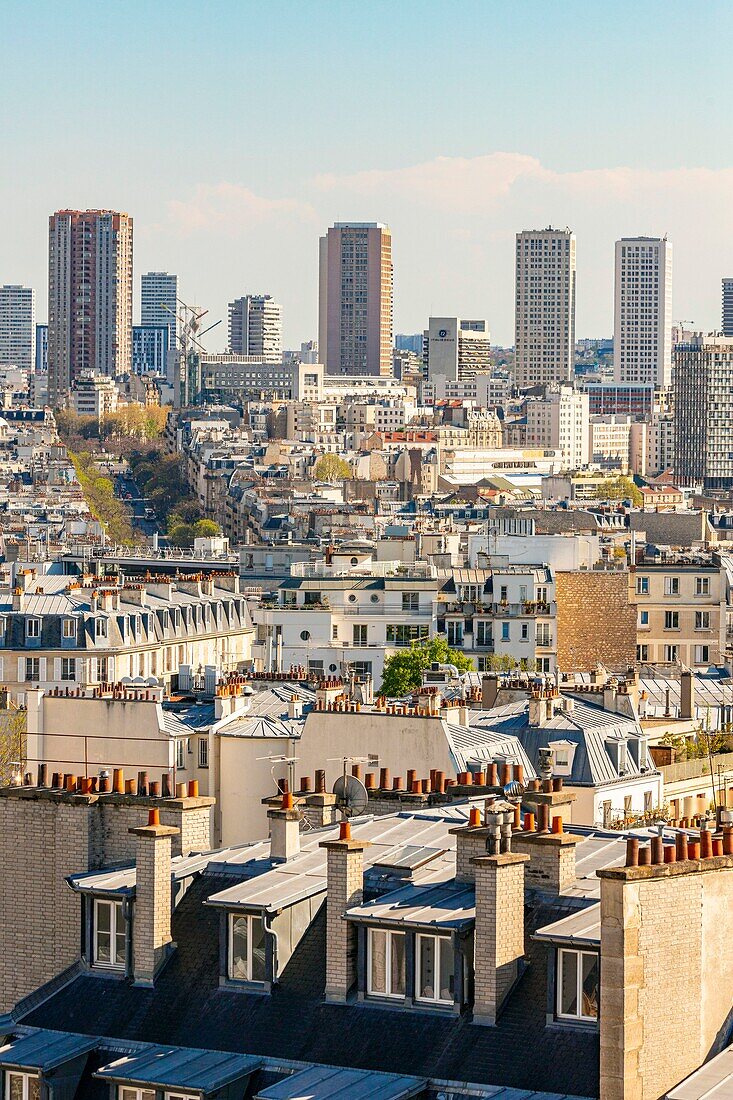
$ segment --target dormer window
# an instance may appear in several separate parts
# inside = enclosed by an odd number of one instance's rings
[[[40,1080],[39,1075],[10,1071],[5,1074],[5,1100],[40,1100]]]
[[[229,916],[229,926],[228,977],[234,981],[262,983],[266,982],[265,936],[264,921],[261,915],[232,913]]]
[[[76,638],[77,629],[76,620],[72,618],[65,618],[62,622],[62,637],[66,640],[75,640]]]
[[[427,1003],[452,1005],[454,1001],[455,979],[455,955],[451,939],[445,936],[436,936],[419,934],[417,938],[416,963],[416,999]]]
[[[103,639],[107,639],[108,635],[108,621],[104,618],[99,618],[95,620],[95,638],[98,640]]]
[[[38,618],[28,618],[26,621],[26,639],[39,639],[41,632],[41,620]]]
[[[93,954],[93,965],[105,969],[124,970],[126,961],[127,922],[124,916],[122,902],[97,898],[94,903]]]
[[[120,1085],[117,1092],[118,1100],[155,1100],[156,1096],[155,1090],[138,1088]]]
[[[405,944],[406,938],[404,933],[382,928],[370,928],[368,935],[367,992],[369,996],[404,999],[406,990]]]
[[[552,750],[553,756],[553,773],[559,777],[571,777],[574,760],[577,745],[573,742],[565,740],[560,740],[555,742],[549,742],[548,747]]]
[[[556,1011],[559,1019],[593,1022],[598,1020],[599,984],[599,955],[595,952],[585,952],[559,949],[557,964],[557,1002]]]

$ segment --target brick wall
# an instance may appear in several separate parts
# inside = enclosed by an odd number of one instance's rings
[[[528,856],[521,854],[507,853],[502,855],[481,857],[475,861],[476,891],[474,1023],[493,1025],[504,1001],[519,974],[519,965],[524,953],[524,866]]]
[[[592,670],[599,662],[612,669],[625,667],[636,662],[636,606],[630,599],[630,575],[626,572],[574,571],[556,573],[557,633],[557,664],[563,672]]]
[[[324,842],[322,846],[327,848],[327,889],[326,912],[328,948],[326,958],[326,1000],[344,1002],[356,979],[357,963],[357,931],[353,924],[344,920],[343,915],[347,909],[361,903],[363,896],[363,847],[353,841]]]
[[[137,854],[136,897],[133,927],[134,947],[134,970],[136,982],[152,983],[157,969],[171,940],[171,835],[164,835],[165,827],[153,827],[137,834]]]

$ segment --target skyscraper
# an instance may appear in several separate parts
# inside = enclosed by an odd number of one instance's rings
[[[169,330],[169,347],[175,349],[177,344],[178,275],[165,272],[149,272],[141,275],[141,326],[167,326]]]
[[[575,235],[568,229],[556,230],[549,228],[538,231],[521,231],[516,238],[515,357],[515,383],[521,387],[572,380],[574,376],[576,260]]]
[[[722,332],[724,336],[733,336],[733,278],[724,278],[722,281]]]
[[[36,372],[45,373],[48,369],[48,324],[36,324],[35,329],[35,368]]]
[[[103,210],[62,210],[50,216],[49,223],[49,402],[55,406],[63,402],[74,380],[84,371],[113,377],[130,371],[132,359],[132,299],[133,219],[125,213]]]
[[[328,374],[391,376],[392,371],[393,301],[393,277],[391,233],[387,226],[377,223],[336,223],[320,241],[319,288],[319,349]]]
[[[228,307],[229,349],[233,354],[257,356],[264,362],[282,362],[282,337],[281,306],[269,295],[247,295],[230,302]]]
[[[30,370],[34,369],[36,332],[35,325],[35,289],[17,285],[5,285],[0,288],[0,364],[11,365]]]
[[[730,425],[733,418],[733,398],[730,381],[733,376],[733,337],[694,335],[685,343],[677,344],[674,353],[674,471],[678,484],[685,486],[701,486],[706,490],[733,490],[733,458],[730,441]]]
[[[672,364],[672,244],[665,238],[636,237],[617,240],[615,247],[614,340],[614,380],[618,383],[641,382],[667,388],[671,384]]]

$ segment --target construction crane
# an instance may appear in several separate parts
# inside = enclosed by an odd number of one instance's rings
[[[196,306],[189,305],[177,297],[178,309],[176,313],[165,303],[166,310],[176,316],[178,324],[179,367],[174,399],[178,408],[182,408],[201,403],[203,398],[200,356],[206,350],[201,343],[203,336],[221,323],[221,319],[202,329],[203,319],[209,311]]]

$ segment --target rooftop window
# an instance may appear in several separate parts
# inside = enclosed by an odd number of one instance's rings
[[[94,922],[93,965],[101,968],[123,970],[126,961],[127,922],[124,916],[122,902],[97,898],[94,903]]]
[[[367,987],[368,995],[377,997],[404,998],[406,989],[405,964],[405,933],[378,928],[370,928],[368,934]]]
[[[39,1075],[23,1073],[15,1071],[10,1071],[5,1073],[5,1100],[39,1100],[40,1094],[40,1080]]]
[[[594,952],[585,952],[559,949],[557,961],[557,1001],[556,1010],[558,1018],[563,1019],[583,1021],[596,1021],[598,1017],[599,985],[599,955]]]
[[[229,929],[228,976],[231,980],[261,983],[266,982],[265,937],[264,921],[261,915],[251,915],[229,914]]]

